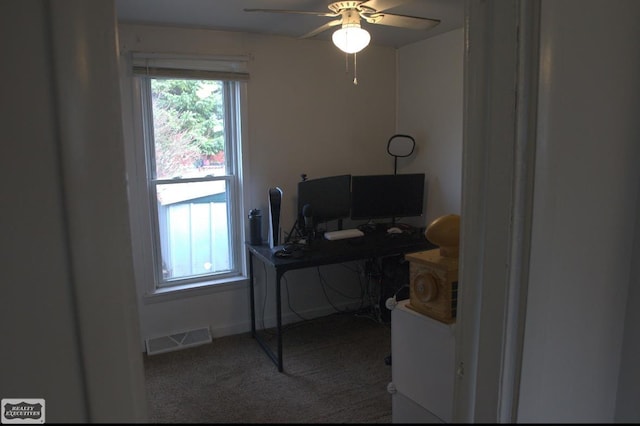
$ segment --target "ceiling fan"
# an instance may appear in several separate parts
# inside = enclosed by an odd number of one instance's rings
[[[309,38],[319,34],[333,27],[341,26],[338,30],[333,33],[332,39],[335,45],[347,54],[359,52],[370,43],[370,34],[361,27],[361,21],[371,24],[382,25],[419,30],[427,30],[439,24],[441,20],[389,13],[384,11],[409,2],[411,0],[369,0],[367,1],[337,1],[328,5],[329,12],[322,12],[276,9],[243,9],[247,12],[267,12],[311,15],[332,18],[336,18],[300,37]]]

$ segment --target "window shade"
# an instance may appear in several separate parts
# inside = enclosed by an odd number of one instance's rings
[[[132,54],[133,74],[154,77],[181,78],[244,81],[249,80],[248,65],[248,56],[226,56],[200,57],[160,54]]]

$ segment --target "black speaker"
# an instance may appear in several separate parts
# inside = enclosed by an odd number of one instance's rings
[[[279,187],[269,188],[268,196],[269,202],[269,215],[270,225],[268,233],[270,247],[273,248],[279,245],[280,216],[282,197],[283,191]]]

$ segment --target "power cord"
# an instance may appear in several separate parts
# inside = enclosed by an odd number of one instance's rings
[[[358,275],[360,286],[360,295],[356,297],[350,296],[345,294],[330,286],[325,278],[322,274],[319,267],[317,267],[318,274],[322,288],[324,294],[326,299],[335,311],[339,313],[354,313],[358,312],[363,309],[364,303],[364,293],[359,271],[354,271]],[[356,310],[351,309],[343,310],[340,309],[332,303],[328,294],[326,288],[330,289],[344,297],[350,299],[360,299],[360,305]],[[349,268],[348,269],[353,270]]]
[[[327,301],[338,314],[357,314],[363,311],[366,306],[377,306],[377,302],[374,303],[371,293],[360,277],[365,274],[362,268],[352,268],[345,264],[339,264],[343,267],[357,274],[360,291],[359,296],[352,296],[344,293],[329,285],[326,278],[322,273],[320,267],[317,267],[317,271],[323,293]],[[327,288],[347,299],[359,300],[359,306],[352,309],[341,309],[332,302],[327,290]],[[265,284],[262,313],[261,318],[262,332],[269,335],[274,336],[276,333],[265,327],[266,302],[268,298],[267,271],[266,266],[263,265]],[[295,310],[291,304],[290,290],[286,276],[283,276],[284,282],[284,286],[287,299],[287,306],[291,312],[304,322],[312,321],[317,318],[306,318]],[[295,323],[283,326],[283,331],[287,330],[300,325],[299,323]],[[371,319],[381,324],[380,314],[377,319],[367,314],[367,318]],[[378,271],[378,276],[382,273]]]

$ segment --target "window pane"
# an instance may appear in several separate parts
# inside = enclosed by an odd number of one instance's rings
[[[157,184],[159,234],[161,243],[162,269],[163,281],[188,278],[196,276],[224,273],[230,271],[233,267],[230,255],[230,236],[227,204],[228,196],[225,180],[215,181],[162,184]]]
[[[242,87],[236,82],[179,78],[143,77],[143,98],[144,116],[149,118],[145,135],[148,188],[152,195],[149,216],[155,224],[152,240],[156,275],[156,288],[204,282],[224,282],[228,278],[242,276],[243,254],[239,243],[242,239],[242,229],[234,225],[232,218],[238,217],[238,177],[234,175],[239,157],[235,153],[239,135],[236,125],[240,120],[240,110],[235,102]]]
[[[217,176],[226,174],[225,159],[225,137],[223,81],[180,79],[152,79],[151,84],[155,146],[155,167],[157,179],[162,179],[202,177],[209,175]]]

